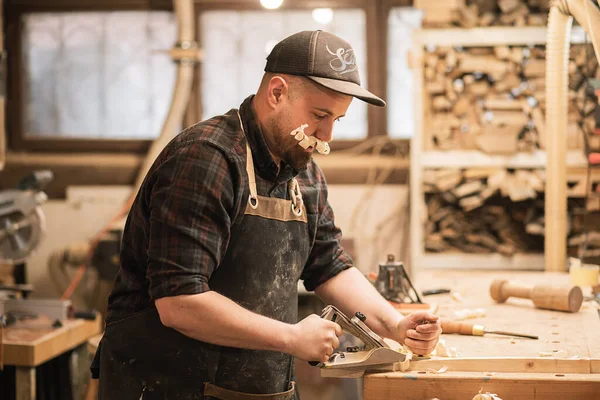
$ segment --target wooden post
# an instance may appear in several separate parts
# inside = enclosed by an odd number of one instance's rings
[[[17,366],[15,369],[16,400],[36,400],[36,371],[35,367],[23,367]]]
[[[569,53],[570,44],[569,39],[573,20],[562,14],[557,7],[552,7],[550,12],[549,25],[549,30],[562,29],[565,40],[557,40],[549,35],[547,51],[546,123],[546,127],[552,127],[552,133],[546,137],[547,158],[546,165],[546,175],[545,226],[546,231],[545,242],[545,271],[562,271],[566,270],[567,206],[566,191],[567,187],[566,178],[566,161],[565,150],[567,146],[566,142],[568,99],[567,93],[568,83],[568,58],[563,55]]]

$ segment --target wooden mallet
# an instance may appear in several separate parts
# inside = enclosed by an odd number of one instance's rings
[[[582,305],[583,297],[580,286],[539,284],[540,285],[529,285],[513,282],[506,280],[494,280],[491,285],[490,290],[491,297],[497,302],[502,303],[506,301],[509,297],[515,297],[527,299],[531,299],[536,307],[544,309],[571,312],[577,312]]]

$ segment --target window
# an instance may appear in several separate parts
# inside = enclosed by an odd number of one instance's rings
[[[413,29],[419,29],[421,25],[422,11],[410,8],[393,8],[390,12],[388,17],[387,84],[388,109],[387,114],[388,133],[391,138],[403,139],[412,137],[414,133],[414,100],[413,73],[408,64],[408,55],[412,45],[411,37]]]
[[[22,50],[23,86],[22,123],[24,137],[35,139],[57,137],[79,139],[151,139],[158,136],[170,105],[175,79],[175,66],[167,53],[176,40],[176,20],[171,12],[125,12],[32,13],[23,16]]]
[[[226,112],[232,108],[237,108],[247,96],[256,92],[263,74],[267,56],[277,42],[298,31],[322,29],[327,30],[343,38],[351,44],[355,52],[363,86],[367,84],[366,20],[365,10],[360,9],[336,9],[332,13],[320,11],[325,15],[316,14],[311,10],[269,11],[209,11],[202,13],[200,24],[204,58],[201,78],[203,119]],[[362,139],[367,137],[367,106],[363,101],[354,100],[351,105],[346,116],[334,125],[334,139]],[[316,22],[321,17],[332,17],[329,23]]]

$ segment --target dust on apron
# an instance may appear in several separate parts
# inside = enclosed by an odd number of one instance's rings
[[[107,325],[95,359],[99,364],[99,400],[132,399],[208,399],[239,400],[257,398],[265,400],[288,400],[294,398],[293,357],[284,353],[217,346],[192,339],[162,324],[155,307]],[[297,323],[297,284],[310,252],[306,210],[296,179],[287,182],[290,200],[259,196],[256,187],[256,180],[251,149],[246,142],[247,156],[246,168],[249,179],[250,194],[244,215],[239,223],[233,226],[228,251],[208,282],[211,289],[229,298],[250,311],[290,324]],[[242,131],[244,126],[238,112]]]

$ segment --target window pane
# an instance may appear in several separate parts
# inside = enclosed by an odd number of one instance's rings
[[[201,18],[204,58],[202,69],[202,93],[203,119],[224,113],[233,108],[237,108],[246,97],[256,92],[263,74],[267,55],[277,42],[294,33],[301,31],[322,29],[338,35],[350,43],[354,49],[363,85],[367,85],[366,76],[366,20],[365,11],[358,9],[334,10],[333,19],[327,24],[317,23],[311,10],[277,11],[215,11],[203,13]],[[367,137],[367,108],[365,102],[354,100],[348,110],[347,116],[334,125],[334,139],[358,139]]]
[[[39,13],[26,15],[23,20],[24,94],[24,122],[25,134],[29,137],[59,137],[101,139],[145,139],[158,137],[170,104],[176,72],[174,64],[166,53],[176,40],[176,20],[171,12],[87,12],[83,13]]]
[[[393,138],[411,138],[414,133],[414,107],[413,80],[412,71],[409,67],[407,58],[412,45],[412,31],[421,27],[422,12],[418,10],[407,8],[395,8],[390,11],[388,22],[389,26],[388,41],[388,85],[387,90],[388,104],[387,108],[389,136]]]

